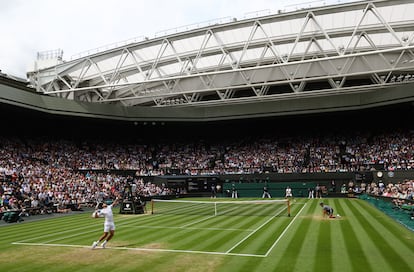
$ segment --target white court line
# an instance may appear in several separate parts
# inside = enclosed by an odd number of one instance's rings
[[[192,253],[203,254],[226,255],[238,256],[259,257],[267,257],[270,252],[275,246],[288,229],[296,219],[296,215],[292,221],[286,228],[275,242],[267,252],[265,255],[251,254],[235,253],[231,253],[231,251],[252,235],[259,230],[278,215],[286,209],[283,209],[273,216],[257,228],[253,230],[244,230],[247,231],[252,231],[250,234],[240,241],[234,246],[230,249],[225,252],[194,251],[190,250],[157,249],[139,248],[117,247],[108,247],[106,248],[117,249],[129,250],[142,251],[154,251],[171,252]],[[44,246],[67,247],[90,248],[90,246],[77,245],[61,244],[48,244],[51,242],[68,238],[86,233],[92,232],[92,230],[84,232],[78,233],[75,235],[71,235],[57,239],[50,240],[45,243],[14,242],[11,244],[18,245],[25,245]],[[117,225],[130,225],[131,221],[130,218],[125,218],[124,220],[119,220],[123,223]],[[40,238],[41,237],[43,238],[52,236],[57,233],[51,233],[53,234],[42,235],[32,239],[27,239],[23,241],[28,241]],[[90,228],[90,226],[81,228],[71,229],[70,231],[79,230]],[[183,228],[183,225],[178,227],[168,227],[171,228]],[[302,211],[306,205],[300,210],[298,214],[302,212]],[[69,231],[65,231],[60,233],[70,232]],[[152,228],[156,228],[158,227],[150,226]],[[197,228],[189,228],[192,229],[199,229]],[[241,229],[234,229],[239,231]],[[159,228],[165,228],[164,226]],[[216,228],[218,230],[224,230],[220,229]],[[192,223],[187,225],[192,225]]]
[[[136,228],[141,229],[139,228],[146,229],[181,229],[184,227],[182,226],[172,226],[168,227],[160,226],[147,225],[131,226],[127,226],[126,224],[122,226],[132,228]],[[204,228],[190,227],[185,229],[192,230],[209,230],[228,231],[238,231],[245,232],[243,231],[249,232],[254,230],[250,229],[246,229],[230,228]]]
[[[280,235],[278,238],[269,249],[266,253],[265,256],[266,258],[269,254],[273,249],[279,241],[285,234],[290,227],[298,217],[298,216],[306,206],[307,204],[306,202],[303,207],[301,209],[295,216],[294,218],[284,230]]]
[[[61,240],[74,237],[88,233],[96,232],[96,229],[92,229],[94,230],[84,231],[80,233],[76,233],[62,237],[61,237],[54,239],[45,241],[44,244],[47,244]],[[188,228],[186,229],[198,230],[202,230],[202,229],[206,230],[235,231],[251,231],[251,230],[231,229],[208,228],[207,228]],[[145,226],[127,226],[134,223],[129,221],[135,221],[133,220],[127,220],[131,218],[127,218],[122,221],[125,224],[116,224],[116,226],[124,226],[132,228],[145,228]],[[183,229],[184,227],[185,226],[171,227],[164,227],[150,226],[146,228],[159,228],[166,229],[164,228],[171,229]],[[54,236],[54,234],[51,234],[47,236]],[[29,241],[34,239],[30,239],[28,240],[23,240],[25,241]],[[186,225],[190,225],[192,224],[188,224]],[[45,238],[45,235],[44,237],[41,238]],[[198,222],[200,221],[195,221]]]
[[[241,240],[227,251],[226,253],[228,253],[232,251],[235,248],[246,240],[256,232],[259,230],[269,222],[272,220],[283,211],[285,210],[285,208],[283,209],[263,223],[263,224],[258,227],[243,239]]]
[[[70,232],[87,229],[94,228],[92,229],[87,231],[77,232],[71,235],[69,235],[62,237],[58,237],[58,238],[45,241],[44,244],[47,244],[61,240],[74,237],[85,234],[90,233],[98,231],[96,230],[97,226],[88,226],[86,227],[76,228],[65,231],[59,231],[27,239],[18,242],[26,242],[40,238],[45,238],[55,236],[59,234]],[[127,226],[134,223],[132,222],[136,220],[129,220],[132,218],[124,218],[122,221],[122,219],[117,222],[121,221],[121,223],[117,223],[116,226]],[[228,229],[210,228],[210,230],[223,230],[234,231],[234,230],[239,231],[248,231],[250,230],[232,229]],[[184,228],[183,226],[175,227],[162,227],[150,226],[147,228],[173,228],[180,229]],[[143,228],[146,226],[132,226],[130,227],[139,228]],[[202,229],[200,228],[187,228],[190,229]],[[209,230],[208,228],[205,228],[205,230]]]
[[[205,218],[204,218],[200,220],[186,224],[181,226],[180,228],[185,228],[185,227],[193,225],[201,222],[204,221],[208,220],[208,219],[216,217],[217,216],[210,216]]]
[[[262,257],[260,258],[266,257],[265,255],[247,254],[242,254],[223,252],[198,251],[186,250],[163,249],[145,248],[139,248],[119,247],[106,247],[105,250],[109,249],[118,250],[123,250],[146,251],[161,252],[184,253],[198,254],[221,255],[241,256],[246,257]],[[17,245],[39,246],[60,247],[66,247],[91,249],[91,246],[78,245],[60,244],[56,244],[34,243],[14,242],[10,244]]]
[[[133,220],[128,220],[128,218],[127,218],[121,222],[125,222],[123,223],[125,224],[116,224],[116,226],[124,226],[132,228],[149,228],[156,229],[154,228],[165,229],[182,229],[185,227],[183,226],[171,227],[167,227],[147,226],[128,226],[134,223],[130,221],[135,221]],[[80,233],[75,233],[75,234],[46,241],[43,243],[48,244],[57,241],[82,235],[87,233],[96,232],[96,229],[92,229],[94,230],[84,231]],[[196,230],[210,230],[231,231],[251,231],[253,230],[237,229],[231,229],[211,228],[187,228],[185,229]],[[24,241],[29,241],[34,239],[28,239],[30,240],[26,240]],[[51,235],[47,235],[50,236],[54,236],[52,233]],[[191,224],[186,224],[189,225],[193,225]]]

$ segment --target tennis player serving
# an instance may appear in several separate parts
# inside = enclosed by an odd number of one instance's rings
[[[114,221],[112,208],[118,204],[119,202],[119,196],[117,196],[115,200],[109,205],[106,203],[103,204],[103,208],[99,210],[98,210],[94,213],[94,217],[97,218],[101,217],[105,217],[104,226],[104,231],[98,241],[94,241],[92,245],[92,249],[96,248],[100,242],[102,248],[105,248],[108,241],[109,241],[113,238],[115,231],[115,225]]]

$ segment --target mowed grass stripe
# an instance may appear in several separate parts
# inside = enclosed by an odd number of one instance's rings
[[[155,226],[178,227],[182,227],[191,226],[200,222],[210,222],[215,218],[219,218],[215,220],[218,220],[222,217],[211,215],[204,215],[200,214],[198,215],[190,214],[184,215],[186,214],[178,214],[180,215],[172,214],[163,214],[159,215],[151,215],[147,217],[145,221],[142,221],[142,223],[148,226]]]
[[[128,219],[127,223],[121,225],[126,227],[131,226],[131,227],[138,226],[144,226],[148,228],[154,227],[155,228],[162,226],[167,228],[172,227],[172,228],[177,227],[205,218],[205,216],[197,216],[191,215],[187,216],[183,215],[128,215]],[[118,226],[116,218],[115,219],[115,224]]]
[[[103,219],[99,219],[95,220],[89,217],[86,217],[87,220],[78,220],[79,218],[77,214],[76,216],[72,217],[66,217],[63,219],[57,220],[56,226],[53,226],[53,222],[56,219],[51,219],[50,222],[37,222],[37,225],[34,229],[31,224],[31,226],[27,225],[28,229],[27,236],[20,235],[19,240],[20,242],[47,243],[54,243],[60,241],[71,241],[74,239],[71,237],[89,237],[93,234],[95,236],[102,233],[103,227]],[[16,243],[16,239],[11,241]],[[75,239],[76,241],[80,239]]]
[[[223,222],[227,222],[227,224],[231,224],[233,229],[235,227],[233,223],[226,221],[242,222],[244,225],[249,226],[255,225],[261,223],[256,219],[259,217],[246,217],[252,220],[247,222],[245,216],[243,220],[236,216],[231,216],[227,217],[220,215],[221,216],[212,217],[202,221],[196,225],[200,225],[200,228],[208,228],[213,227],[218,229],[221,227],[225,228],[228,226],[223,226]],[[190,240],[194,245],[194,239],[191,235],[192,231],[183,231],[177,230],[170,231],[175,235],[170,235],[162,231],[163,240],[167,243],[181,241],[184,248],[188,246],[184,244],[185,240]],[[195,238],[197,242],[198,247],[206,247],[199,241],[210,241],[207,236],[211,236],[211,230],[205,235],[199,235],[201,230],[198,230],[193,233],[198,233],[198,236]],[[154,237],[150,233],[146,234],[144,229],[139,232],[149,239],[149,241],[154,240]],[[250,207],[249,209],[253,208],[259,205],[249,205]],[[161,223],[156,220],[156,224],[150,224],[155,225]],[[242,209],[246,211],[248,209],[244,208]],[[190,225],[194,227],[194,223]],[[240,226],[235,226],[238,228]],[[169,220],[171,220],[172,216]],[[225,218],[225,220],[222,219]]]
[[[194,227],[205,228],[213,228],[211,229],[218,228],[228,229],[237,228],[244,228],[239,226],[234,226],[239,222],[244,223],[243,217],[244,218],[246,217],[242,216],[236,216],[220,215],[216,215],[218,216],[209,217],[205,217],[205,220],[200,220],[196,221],[192,224],[181,225],[185,228],[189,227],[190,228]]]
[[[213,202],[209,203],[201,203],[187,202],[189,203],[183,202],[154,202],[154,209],[153,207],[154,214],[174,214],[179,215],[177,214],[190,215],[215,215],[215,207]]]
[[[283,251],[276,250],[269,255],[271,257],[276,254],[280,254],[282,255],[278,262],[275,265],[271,271],[286,271],[284,272],[298,271],[297,267],[304,266],[300,263],[303,259],[302,256],[308,254],[308,252],[314,252],[314,248],[316,243],[316,239],[308,239],[310,238],[315,238],[309,235],[312,221],[307,214],[312,213],[315,208],[315,204],[311,204],[306,209],[302,211],[304,215],[298,215],[301,217],[296,221],[298,222],[295,226],[291,228],[286,238],[286,239],[290,239],[286,242],[287,246]],[[297,211],[294,212],[297,214]]]
[[[94,219],[90,218],[91,220],[80,221],[76,220],[67,220],[67,222],[60,222],[57,226],[59,227],[51,229],[46,226],[42,225],[43,235],[36,236],[32,234],[32,237],[23,241],[26,242],[52,243],[55,243],[59,241],[63,241],[72,237],[77,236],[81,236],[84,234],[92,234],[96,233],[101,234],[103,230],[103,225],[104,219]],[[121,224],[128,219],[122,219],[119,224]]]
[[[340,222],[339,226],[340,233],[337,234],[333,233],[334,236],[340,237],[345,247],[341,252],[342,256],[335,261],[337,267],[339,267],[341,272],[344,271],[358,271],[362,268],[364,268],[364,271],[369,272],[373,271],[373,270],[368,260],[369,259],[360,242],[358,238],[354,229],[353,225],[349,219],[345,215],[345,210],[342,205],[344,202],[344,200],[335,200],[334,205],[337,210],[337,213],[342,216],[337,220]]]
[[[82,241],[84,245],[85,241],[91,239],[87,239],[94,236],[101,235],[103,228],[103,220],[96,220],[95,223],[91,217],[91,221],[69,221],[65,226],[61,228],[61,231],[55,229],[50,231],[49,236],[40,237],[38,238],[42,238],[42,243],[69,243],[72,241]]]
[[[138,216],[141,217],[140,220],[141,224],[158,226],[160,225],[167,226],[174,226],[183,225],[198,219],[205,218],[205,216],[199,215],[185,215],[179,214],[181,215],[171,214],[151,214],[153,215],[142,216]]]
[[[269,208],[269,205],[251,204],[244,204],[246,205],[240,204],[231,204],[227,203],[225,204],[218,204],[217,207],[217,213],[220,215],[252,215],[263,214],[260,212]]]
[[[28,224],[25,230],[21,229],[13,235],[9,235],[7,238],[14,242],[18,241],[23,242],[34,242],[32,241],[40,242],[44,239],[50,239],[50,237],[61,236],[66,234],[70,235],[71,232],[78,231],[80,232],[86,230],[84,229],[90,230],[91,226],[85,226],[78,224],[72,228],[67,228],[75,221],[70,221],[67,223],[60,221],[57,228],[49,224],[52,222],[49,222],[46,225],[44,220],[41,222],[37,222],[36,225],[32,224]],[[56,219],[51,219],[53,222]]]
[[[186,229],[182,229],[174,234],[174,235],[165,237],[165,241],[173,245],[175,250],[176,249],[184,250],[188,249],[193,250],[207,251],[204,245],[207,239],[219,232],[220,231],[202,230]]]
[[[22,223],[17,225],[13,224],[1,229],[2,234],[6,234],[7,232],[7,237],[11,239],[23,239],[28,236],[29,238],[31,237],[40,236],[45,234],[45,232],[54,231],[52,230],[60,231],[67,226],[69,222],[74,221],[72,222],[78,221],[79,215],[75,215],[71,216],[68,216],[56,218],[52,218],[43,220],[33,221],[26,221]],[[42,228],[37,228],[38,225],[42,226]],[[76,216],[76,219],[72,218]]]
[[[258,243],[252,244],[256,247],[251,247],[250,243],[247,243],[249,251],[256,251],[267,256],[272,254],[272,252],[280,250],[280,240],[285,240],[285,235],[287,235],[291,232],[292,224],[295,224],[295,221],[299,215],[305,207],[302,199],[301,203],[297,203],[298,205],[291,206],[291,217],[288,217],[286,208],[283,208],[283,212],[278,213],[283,215],[279,215],[272,220],[272,224],[265,226],[261,229],[254,235],[262,235],[266,242],[265,241],[264,245]],[[251,241],[251,240],[255,241],[255,236],[252,236],[245,243]],[[267,230],[268,227],[271,230]],[[296,202],[296,200],[293,201]],[[264,235],[261,234],[264,233]]]
[[[256,254],[266,254],[268,251],[290,223],[292,219],[286,216],[281,218],[280,214],[287,214],[286,207],[281,207],[277,210],[273,210],[274,217],[263,217],[264,221],[260,222],[250,234],[244,238],[234,247],[230,249],[232,253],[236,253],[253,254],[252,252],[258,252]]]
[[[209,220],[205,222],[202,222],[196,225],[192,225],[191,227],[209,228],[232,229],[237,229],[241,230],[250,231],[254,229],[255,227],[260,225],[263,221],[265,217],[259,216],[251,216],[251,218],[254,218],[253,222],[250,220],[244,220],[247,218],[244,216],[219,216],[219,217],[212,219]]]
[[[218,231],[194,231],[192,237],[182,237],[182,241],[186,243],[181,243],[183,248],[189,247],[193,250],[201,250],[208,251],[212,250],[212,249],[208,247],[209,242],[208,242],[211,237],[215,235],[217,235]],[[256,224],[256,218],[246,217],[239,217],[239,219],[248,222],[250,222],[250,224]],[[245,233],[236,235],[234,231],[228,235],[235,237],[237,240],[242,239],[237,237],[243,237],[247,235],[249,235]],[[221,216],[221,219],[224,220],[229,217],[223,216]]]
[[[134,215],[126,217],[127,221],[122,224],[116,223],[116,236],[114,240],[117,246],[134,247],[144,247],[147,245],[152,245],[156,244],[161,245],[161,239],[168,236],[174,236],[177,232],[177,228],[172,228],[168,227],[164,228],[153,228],[156,226],[162,226],[166,219],[164,216],[151,216]],[[169,221],[174,220],[174,217],[168,216],[167,217]],[[142,228],[140,227],[141,223],[148,224]]]
[[[85,245],[89,245],[93,241],[91,237],[94,237],[96,241],[98,235],[101,235],[102,231],[102,228],[99,229],[95,228],[90,228],[90,226],[82,226],[77,223],[76,227],[89,227],[89,229],[81,228],[83,229],[76,229],[74,228],[69,231],[58,233],[60,232],[51,233],[47,236],[43,236],[38,239],[32,239],[24,241],[29,243],[58,244],[66,244]]]
[[[206,237],[206,246],[209,248],[213,248],[219,246],[220,250],[226,251],[231,248],[253,232],[257,228],[258,228],[267,220],[271,217],[259,216],[222,216],[220,220],[216,225],[217,227],[221,227],[225,229],[230,227],[246,231],[233,231],[233,233],[227,232],[221,232],[224,234],[217,237]],[[258,254],[262,254],[252,250],[245,251],[242,247],[238,247],[237,249],[232,251],[232,253]],[[262,244],[263,249],[268,247]],[[275,237],[278,234],[274,233]],[[220,237],[224,235],[223,239]],[[217,232],[214,233],[217,235]]]
[[[317,253],[314,265],[314,271],[332,271],[332,258],[331,235],[331,224],[330,219],[322,219],[319,223],[319,229],[316,235],[318,236],[316,248]]]
[[[244,237],[249,233],[245,231],[215,231],[213,235],[206,240],[203,245],[206,250],[210,251],[223,252],[227,252],[229,248],[233,247],[237,243]],[[182,240],[183,244],[180,243],[178,246],[181,248],[185,248],[186,244],[190,244],[191,241]],[[252,251],[247,253],[252,254]],[[253,254],[257,254],[255,251]]]
[[[369,205],[367,202],[360,200],[357,203],[361,205],[361,207],[365,207],[368,209],[372,209],[373,211],[365,215],[365,219],[369,222],[373,222],[377,221],[380,223],[374,224],[377,232],[381,235],[382,239],[387,242],[389,247],[388,251],[391,249],[399,257],[408,265],[412,263],[412,256],[414,256],[414,247],[407,247],[403,240],[407,238],[402,235],[407,230],[401,225],[394,221],[395,226],[399,227],[399,230],[392,232],[383,225],[383,221],[388,221],[391,219],[387,216],[383,217],[382,212]],[[413,244],[414,235],[411,232],[411,238],[406,239]],[[359,209],[362,213],[364,212],[363,208]],[[386,256],[392,257],[392,255],[388,255]],[[381,214],[377,215],[376,213]]]
[[[199,237],[195,232],[193,235],[188,237],[184,237],[176,242],[177,248],[184,250],[188,248],[192,250],[214,252],[220,252],[224,253],[230,248],[236,244],[246,233],[245,232],[227,231],[216,231],[212,232],[205,232],[201,239],[197,238]]]
[[[276,206],[287,206],[285,201],[270,203],[266,203],[261,200],[257,200],[253,203],[242,203],[244,204],[236,203],[229,203],[227,202],[232,202],[227,199],[224,200],[226,203],[221,202],[222,200],[214,199],[206,202],[205,198],[202,203],[195,203],[189,200],[187,204],[185,201],[179,202],[155,202],[154,209],[155,214],[161,213],[166,214],[175,214],[194,215],[200,214],[207,215],[215,215],[215,211],[219,215],[260,215],[274,215],[274,211],[279,208]]]
[[[382,223],[376,226],[377,230],[383,233],[383,235],[392,239],[393,241],[392,245],[396,248],[403,248],[412,253],[410,256],[414,256],[414,232],[411,231],[397,222],[368,202],[363,200],[358,200],[358,204],[359,202],[362,207],[365,207],[361,209],[368,209],[372,211],[369,215],[369,220],[378,220]]]
[[[349,221],[356,238],[359,242],[362,249],[363,253],[368,258],[365,260],[369,263],[370,267],[373,271],[377,271],[380,269],[386,271],[393,271],[389,267],[389,263],[385,261],[382,257],[380,250],[376,248],[375,242],[367,235],[366,230],[359,220],[358,215],[353,214],[353,209],[352,211],[353,203],[357,200],[353,199],[343,199],[342,206],[343,212],[342,216],[344,219]],[[354,256],[354,252],[352,251],[348,253],[352,256],[350,257]]]
[[[137,227],[136,230],[131,232],[135,234],[131,236],[127,235],[134,228],[131,224],[127,225],[125,229],[117,231],[119,232],[126,233],[125,239],[130,240],[138,239],[138,244],[141,245],[157,243],[164,244],[170,244],[171,241],[174,242],[178,241],[188,236],[192,233],[198,233],[201,231],[208,231],[191,228],[169,227],[162,228],[162,222],[158,222],[159,217],[155,217],[153,223],[147,222],[145,223],[151,223],[143,228]],[[169,216],[169,220],[174,220],[173,217]],[[150,227],[153,225],[158,227],[154,228],[156,229]],[[139,225],[139,223],[136,224]]]
[[[273,245],[290,223],[292,219],[288,218],[283,218],[275,217],[261,226],[253,233],[248,237],[246,235],[238,242],[237,246],[231,249],[231,253],[250,254],[254,254],[265,255]]]
[[[323,199],[329,204],[334,207],[337,213],[341,214],[342,218],[321,221],[321,209],[318,204],[320,200],[310,200],[282,238],[266,258],[226,255],[189,254],[182,252],[154,252],[122,249],[92,250],[83,248],[11,245],[16,239],[10,240],[7,236],[33,238],[49,232],[53,234],[60,230],[66,244],[88,245],[102,234],[103,220],[90,218],[90,215],[72,215],[65,218],[53,218],[46,224],[26,221],[21,224],[15,224],[1,228],[2,236],[0,247],[1,270],[8,271],[167,271],[222,271],[227,272],[252,271],[326,271],[321,269],[314,270],[316,260],[323,259],[317,249],[321,228],[324,222],[330,223],[330,241],[331,253],[328,257],[332,259],[331,271],[414,271],[411,266],[406,270],[402,270],[398,265],[399,260],[390,260],[387,249],[390,248],[410,265],[414,248],[410,246],[414,235],[406,231],[404,227],[394,222],[366,202],[354,199]],[[235,242],[226,240],[226,233],[233,237],[246,235],[251,228],[250,221],[242,222],[244,217],[232,216],[217,216],[192,224],[192,219],[204,217],[191,216],[191,220],[187,221],[191,226],[182,228],[189,231],[188,238],[192,239],[199,233],[204,235],[210,232],[211,238],[204,241],[203,248],[224,252],[223,248],[230,248]],[[157,220],[167,217],[173,221],[175,216],[116,215],[115,220],[117,229],[114,239],[110,242],[109,247],[122,247],[129,243],[132,248],[141,246],[133,245],[141,240],[139,234],[147,230],[159,236],[164,230]],[[190,245],[191,241],[177,240],[168,245],[149,241],[147,245],[152,248],[163,247],[169,249],[186,244]],[[378,247],[374,241],[380,235],[389,242],[383,249]],[[291,220],[284,215],[275,219],[273,227],[278,228],[278,224]],[[292,217],[304,206],[292,204]],[[171,228],[176,231],[174,224],[161,220]],[[51,223],[55,220],[59,221],[58,228]],[[69,233],[73,234],[79,232],[78,236],[67,237]],[[176,217],[184,222],[184,214]],[[226,226],[227,230],[219,231],[220,226]],[[86,233],[88,227],[97,231]],[[368,232],[377,231],[371,238]],[[205,229],[196,229],[211,226],[211,230]],[[260,226],[256,219],[255,226]],[[174,233],[168,238],[173,239]],[[187,251],[192,248],[182,248]],[[269,230],[275,230],[269,226]],[[154,228],[149,227],[152,223]],[[298,199],[297,204],[302,201]],[[250,216],[252,218],[263,218]]]
[[[252,215],[220,215],[216,217],[208,219],[210,220],[203,222],[197,225],[207,228],[211,228],[218,227],[225,229],[237,228],[238,229],[254,230],[261,225],[272,216],[254,215],[256,213],[251,212]]]
[[[215,230],[207,230],[209,229],[204,230],[195,228],[184,228],[180,229],[179,227],[175,228],[169,228],[171,227],[163,228],[161,224],[159,228],[158,226],[156,231],[148,227],[141,229],[137,229],[137,233],[139,233],[141,243],[149,243],[152,241],[156,240],[156,241],[168,244],[173,243],[177,243],[177,241],[181,241],[186,238],[193,239],[191,234],[194,233],[196,234],[202,231],[207,232],[211,232]],[[216,228],[215,232],[224,231]],[[207,226],[199,226],[202,228]],[[150,225],[155,225],[154,223]],[[196,225],[192,225],[193,227]],[[165,229],[169,229],[168,231]],[[172,218],[169,219],[173,220]],[[219,219],[222,220],[224,219]]]
[[[180,241],[180,248],[181,244],[184,249],[190,247],[186,242],[187,240],[191,242],[191,248],[194,248],[193,244],[196,244],[196,250],[200,250],[212,247],[207,244],[215,244],[219,243],[212,238],[217,231],[212,233],[211,235],[211,231],[207,232],[203,235],[198,235],[203,230],[198,230],[194,233],[198,234],[196,238],[192,237],[191,232],[187,231],[182,231],[176,230],[176,235],[170,236],[162,234],[165,238],[166,243],[170,243]],[[225,228],[229,226],[223,226],[223,222],[233,225],[232,228],[240,228],[240,226],[234,226],[231,221],[238,222],[243,222],[244,225],[250,226],[255,225],[261,223],[256,219],[260,217],[244,217],[241,221],[241,217],[235,216],[227,216],[219,215],[221,216],[212,217],[205,221],[201,221],[198,225],[200,225],[200,228],[208,228],[213,227],[217,229],[221,227]],[[219,236],[218,240],[222,239]],[[250,219],[246,221],[246,218]],[[179,236],[176,236],[178,232]],[[198,243],[194,243],[194,239],[196,242]]]
[[[178,237],[169,237],[167,241],[171,243],[175,243],[177,248],[182,249],[190,248],[193,250],[202,250],[215,251],[219,252],[223,251],[227,247],[224,245],[220,245],[220,247],[216,249],[211,244],[218,245],[226,240],[226,243],[231,243],[230,238],[240,235],[246,235],[250,232],[245,230],[239,226],[228,226],[228,224],[225,225],[221,222],[225,222],[228,220],[234,220],[234,216],[219,216],[219,218],[210,219],[217,223],[213,224],[215,225],[208,224],[204,221],[197,225],[192,225],[192,228],[185,228],[183,229],[189,231],[187,235],[185,231],[180,232]],[[246,218],[241,217],[237,217],[237,221],[246,221]],[[227,229],[228,227],[232,227],[232,229]],[[201,229],[197,229],[198,226]]]
[[[349,207],[352,212],[357,220],[364,230],[366,234],[374,244],[374,246],[381,256],[381,259],[386,262],[391,271],[410,271],[411,268],[401,256],[394,249],[391,245],[389,241],[382,236],[384,235],[375,228],[383,222],[372,217],[374,222],[370,222],[365,218],[371,213],[375,212],[372,207],[361,205],[360,201],[356,200],[354,201],[348,203],[350,203]]]
[[[371,212],[364,214],[366,220],[373,225],[376,220],[379,223],[375,223],[375,228],[377,232],[381,234],[381,237],[389,243],[385,246],[393,250],[400,257],[405,260],[408,265],[412,262],[412,256],[414,256],[414,247],[407,247],[406,243],[402,242],[403,238],[399,238],[400,235],[402,237],[401,233],[404,233],[405,228],[394,221],[395,226],[396,226],[400,229],[394,231],[396,232],[391,232],[388,228],[384,226],[383,222],[387,222],[391,220],[387,215],[385,218],[381,215],[382,212],[371,206],[367,202],[359,200],[357,204],[361,205],[360,211],[364,211],[370,208]],[[410,236],[414,239],[414,234]]]
[[[155,229],[147,228],[143,229],[125,228],[117,228],[117,233],[119,240],[123,242],[123,246],[134,247],[144,247],[148,245],[152,245],[157,244],[162,248],[166,248],[165,241],[170,237],[177,237],[177,229],[173,228],[167,228],[161,229],[159,228]]]
[[[414,248],[414,236],[413,231],[404,226],[403,231],[405,234],[401,236],[398,238],[402,241],[400,242],[406,243],[407,247],[412,248]],[[400,223],[396,224],[394,220],[384,220],[383,224],[390,232],[395,233],[400,233],[401,231],[401,227]],[[376,207],[372,203],[365,200],[361,200],[364,204],[368,206],[373,207],[376,212],[382,214],[383,217],[385,217],[389,218],[389,216],[384,213]],[[403,215],[408,217],[408,214]],[[379,200],[377,201],[381,201],[383,200]]]

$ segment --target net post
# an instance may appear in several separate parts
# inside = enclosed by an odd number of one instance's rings
[[[291,215],[290,206],[290,201],[291,200],[287,199],[287,205],[288,217],[292,216]]]

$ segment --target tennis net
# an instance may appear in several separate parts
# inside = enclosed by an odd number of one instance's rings
[[[285,199],[271,200],[256,200],[234,201],[201,201],[179,200],[174,200],[152,199],[151,204],[151,214],[177,214],[200,215],[209,215],[213,216],[224,215],[239,215],[262,216],[290,215],[290,201]]]

